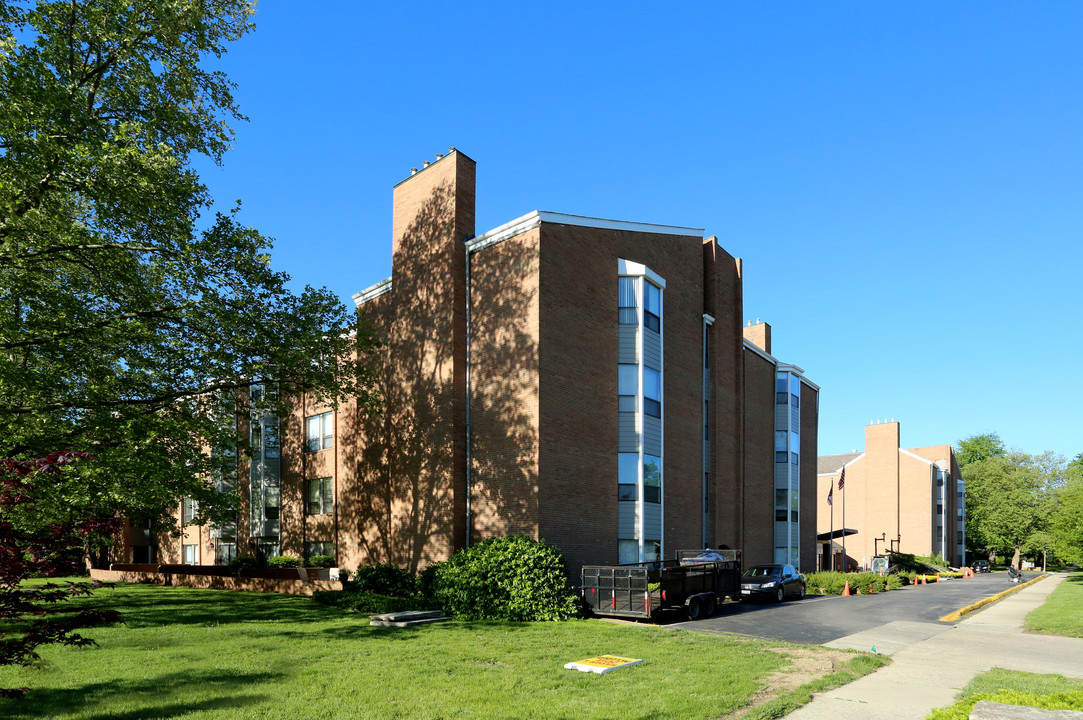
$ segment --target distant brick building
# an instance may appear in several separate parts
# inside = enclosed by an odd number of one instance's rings
[[[298,397],[290,417],[254,419],[251,432],[282,441],[238,466],[244,511],[233,528],[188,528],[185,538],[156,552],[173,560],[212,564],[248,547],[269,554],[332,554],[343,567],[389,561],[416,570],[484,537],[516,533],[542,538],[562,549],[572,566],[670,557],[676,549],[719,546],[743,547],[746,562],[791,562],[808,569],[815,564],[815,472],[818,388],[797,368],[772,357],[768,324],[742,325],[742,264],[699,230],[535,212],[475,236],[475,161],[454,150],[395,186],[392,277],[354,296],[359,312],[385,344],[375,362],[384,409],[381,415],[360,415],[352,404],[334,411]]]
[[[845,527],[857,532],[845,538],[849,566],[869,566],[874,556],[891,550],[922,556],[941,556],[953,566],[965,565],[964,487],[961,473],[952,446],[944,445],[906,449],[900,448],[900,424],[894,420],[865,426],[865,451],[818,458],[818,534],[829,533],[832,517],[836,536],[843,526],[843,492],[845,496]],[[844,467],[845,472],[844,491],[837,489]],[[830,559],[820,561],[826,569],[830,566]],[[835,553],[839,552],[840,538],[836,538]],[[830,491],[833,498],[831,506],[826,502]],[[836,568],[842,570],[841,561],[836,561]]]

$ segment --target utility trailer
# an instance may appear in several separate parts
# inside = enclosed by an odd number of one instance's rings
[[[726,596],[736,599],[740,597],[741,551],[737,550],[678,550],[673,560],[604,566],[587,564],[581,571],[581,592],[584,600],[594,614],[652,620],[661,609],[682,607],[690,619],[695,620],[711,615]]]

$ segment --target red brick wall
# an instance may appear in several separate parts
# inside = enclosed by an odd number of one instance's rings
[[[517,534],[539,537],[539,304],[539,232],[537,228],[474,253],[471,260],[471,357],[472,501],[474,539]]]
[[[800,476],[800,564],[803,572],[815,571],[819,547],[816,541],[817,510],[818,504],[817,496],[818,420],[818,391],[802,383],[801,395]]]
[[[617,562],[617,367],[618,363],[617,284],[619,257],[645,265],[666,280],[663,304],[664,366],[664,553],[701,545],[702,428],[701,424],[703,261],[700,238],[639,233],[545,223],[541,229],[540,373],[541,377],[540,535],[563,550],[575,572],[582,563]]]
[[[742,329],[743,299],[741,261],[730,256],[713,237],[703,241],[705,312],[716,319],[711,329],[711,460],[709,498],[711,514],[711,530],[708,544],[715,547],[742,548],[744,528],[743,500],[745,491],[742,463],[742,437],[744,430],[744,355]]]
[[[774,562],[774,423],[776,366],[747,348],[744,352],[744,425],[743,444],[744,516],[743,559],[745,565]]]

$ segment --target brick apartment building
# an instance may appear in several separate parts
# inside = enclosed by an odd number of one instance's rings
[[[943,445],[906,449],[900,448],[900,424],[893,420],[866,425],[864,452],[818,457],[818,478],[817,501],[818,533],[825,534],[831,530],[832,509],[836,536],[842,528],[843,491],[845,495],[845,528],[857,532],[844,538],[850,566],[869,567],[874,555],[897,551],[922,556],[941,556],[952,566],[965,566],[964,484],[952,445]],[[844,491],[837,488],[844,467],[845,471]],[[839,552],[840,539],[835,539],[835,553]],[[836,563],[836,569],[842,570],[841,557]],[[824,568],[829,567],[829,560],[821,559]],[[832,505],[827,502],[829,492],[833,495]]]
[[[235,525],[187,528],[177,541],[145,534],[127,558],[204,564],[225,563],[237,550],[299,555],[331,554],[342,568],[387,561],[417,570],[478,539],[505,534],[527,534],[558,546],[572,565],[647,560],[702,546],[743,548],[746,562],[790,562],[809,569],[815,565],[815,509],[818,388],[797,368],[772,357],[770,326],[742,322],[742,264],[700,230],[534,212],[475,236],[475,162],[454,149],[395,186],[392,276],[355,296],[358,312],[385,344],[375,362],[384,412],[364,415],[350,404],[332,410],[299,396],[289,417],[252,419],[254,458],[238,463],[243,512]]]

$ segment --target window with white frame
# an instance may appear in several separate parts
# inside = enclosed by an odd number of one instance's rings
[[[331,556],[333,557],[334,553],[333,543],[329,541],[306,541],[305,546],[305,558],[308,559],[314,556],[320,555]]]
[[[664,394],[663,290],[666,286],[665,280],[642,264],[619,258],[618,265],[618,316],[619,356],[617,372],[618,418],[618,525],[621,529],[618,538],[618,556],[621,562],[653,562],[660,557],[664,499],[663,416]]]
[[[186,565],[198,565],[199,562],[198,557],[198,545],[194,544],[185,544],[183,547],[183,563]]]
[[[237,545],[235,541],[219,541],[217,545],[215,556],[215,564],[221,566],[228,566],[237,555]]]
[[[328,514],[333,513],[334,505],[333,482],[332,477],[313,478],[307,481],[305,510],[307,515]]]
[[[182,522],[185,524],[190,524],[194,522],[198,516],[198,501],[194,499],[188,498],[183,500],[182,507]]]
[[[305,450],[311,452],[332,447],[334,431],[334,422],[333,411],[306,417],[306,439]]]
[[[655,332],[660,332],[661,328],[661,291],[659,287],[648,281],[643,283],[644,287],[644,327]]]

